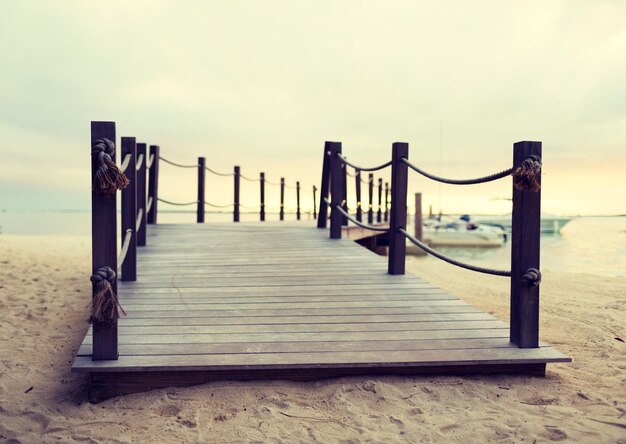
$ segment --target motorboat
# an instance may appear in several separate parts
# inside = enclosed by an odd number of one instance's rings
[[[504,229],[496,226],[486,225],[472,221],[467,214],[458,218],[447,216],[443,216],[425,219],[423,223],[423,237],[424,241],[433,246],[477,247],[498,247],[503,245],[507,239],[507,234]]]

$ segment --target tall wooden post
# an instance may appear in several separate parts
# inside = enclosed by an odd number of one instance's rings
[[[373,221],[373,190],[374,178],[373,174],[369,174],[368,190],[369,194],[368,199],[368,224],[372,225]]]
[[[298,180],[296,183],[296,192],[297,208],[296,212],[297,220],[300,220],[301,218],[300,198],[300,183]]]
[[[361,171],[356,169],[355,174],[355,183],[356,205],[356,217],[357,221],[362,222],[362,217],[361,186]]]
[[[317,228],[327,228],[328,208],[325,198],[328,198],[329,194],[330,180],[330,147],[333,142],[326,141],[324,145],[323,164],[320,191],[320,199],[318,217]]]
[[[197,214],[197,223],[205,223],[205,168],[206,162],[204,157],[198,157],[198,175]]]
[[[330,164],[331,178],[330,182],[331,188],[331,210],[330,233],[330,238],[335,239],[340,239],[342,232],[342,225],[343,215],[335,208],[342,205],[343,194],[344,188],[343,184],[345,176],[341,160],[337,157],[341,152],[342,147],[340,142],[332,142],[330,145]]]
[[[240,222],[240,167],[235,165],[234,170],[234,194],[233,217],[233,222]]]
[[[385,181],[384,205],[384,222],[388,222],[389,210],[389,183]]]
[[[154,157],[149,170],[148,197],[151,198],[151,205],[147,215],[147,224],[157,224],[158,189],[159,163],[159,156],[160,150],[159,146],[154,145],[150,145],[150,157]]]
[[[414,218],[415,228],[414,227],[415,238],[421,241],[423,238],[423,227],[422,204],[422,193],[415,193],[415,214]]]
[[[381,223],[382,221],[382,197],[383,179],[379,177],[378,182],[378,202],[377,219],[377,223]]]
[[[511,246],[512,251],[511,266],[511,295],[510,340],[521,348],[536,348],[540,345],[538,341],[539,331],[539,286],[534,286],[523,281],[522,276],[530,269],[540,270],[540,239],[541,191],[521,190],[513,186],[513,204]],[[531,155],[542,156],[542,142],[523,141],[514,144],[513,163],[514,170],[521,165],[523,161]]]
[[[316,194],[317,188],[314,184],[313,186],[313,218],[316,219],[317,219],[317,205]]]
[[[391,207],[389,241],[389,252],[388,273],[394,275],[405,274],[406,239],[404,235],[400,233],[399,228],[406,229],[407,207],[407,196],[408,166],[400,160],[404,157],[408,159],[408,143],[395,142],[392,147],[391,196],[392,205]]]
[[[137,221],[137,246],[146,246],[147,220],[147,201],[146,197],[147,183],[146,177],[147,169],[147,163],[148,159],[147,154],[147,143],[138,143],[136,146],[137,158],[141,163],[137,171],[137,188],[136,186],[138,212]]]
[[[110,196],[99,193],[93,185],[99,163],[97,156],[91,156],[92,201],[92,274],[95,274],[98,269],[106,266],[117,272],[117,214],[116,210],[117,198],[116,194]],[[93,323],[93,360],[113,360],[118,359],[118,336],[117,321],[109,325],[98,322]],[[91,122],[91,143],[89,148],[90,152],[98,140],[108,139],[114,143],[116,142],[116,131],[114,122]],[[113,284],[113,290],[117,295],[117,278]],[[114,163],[117,159],[114,152],[111,157]],[[93,295],[97,291],[93,283]]]
[[[121,217],[122,245],[127,231],[131,230],[131,237],[126,257],[121,268],[121,281],[136,281],[136,259],[137,235],[136,231],[137,209],[137,194],[136,147],[136,139],[133,137],[122,137],[121,141],[122,147],[122,154],[121,158],[125,159],[127,155],[131,156],[129,164],[125,172],[125,174],[129,181],[129,185],[122,191]]]
[[[260,221],[265,221],[265,173],[261,171],[260,176]]]
[[[284,207],[285,187],[285,180],[282,176],[280,182],[280,203],[279,216],[280,222],[284,220],[285,211],[284,213]]]

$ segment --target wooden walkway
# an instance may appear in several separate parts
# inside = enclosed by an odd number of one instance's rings
[[[137,282],[119,282],[119,298],[128,315],[119,321],[119,360],[91,361],[92,333],[88,332],[72,367],[73,371],[91,373],[90,398],[95,401],[119,394],[167,386],[196,384],[213,379],[283,378],[300,379],[368,373],[428,373],[433,374],[505,372],[543,374],[546,363],[570,361],[568,357],[544,344],[535,349],[520,349],[509,343],[508,325],[417,277],[410,275],[387,275],[387,261],[348,239],[330,240],[327,230],[318,230],[308,223],[236,223],[150,226],[147,245],[138,251]]]

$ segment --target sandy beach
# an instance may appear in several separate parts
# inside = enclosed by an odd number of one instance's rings
[[[0,236],[0,442],[314,442],[448,442],[471,443],[496,442],[563,442],[626,443],[626,282],[622,279],[580,274],[545,272],[542,287],[541,338],[573,358],[570,364],[549,365],[546,378],[514,377],[510,376],[345,378],[306,383],[282,381],[250,382],[217,382],[189,388],[173,388],[117,398],[93,406],[86,399],[84,376],[69,373],[70,364],[88,326],[86,321],[90,298],[90,237],[74,236]],[[508,280],[496,277],[481,276],[441,263],[427,263],[409,257],[408,270],[508,322]]]

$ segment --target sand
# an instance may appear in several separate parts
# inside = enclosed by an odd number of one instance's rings
[[[541,338],[573,357],[573,363],[549,365],[546,378],[501,376],[344,378],[307,383],[281,382],[219,382],[188,388],[172,388],[112,399],[94,406],[86,401],[85,376],[69,373],[71,362],[88,326],[86,322],[90,292],[90,239],[85,237],[48,237],[0,235],[0,442],[367,442],[457,442],[461,443],[574,441],[626,443],[626,344],[619,339],[626,340],[626,283],[623,279],[545,272],[542,287]],[[506,279],[478,275],[444,264],[408,259],[408,269],[502,319],[508,319],[508,288]]]

